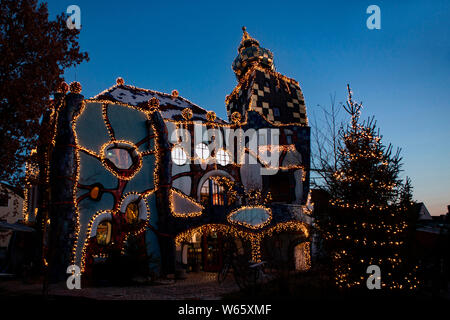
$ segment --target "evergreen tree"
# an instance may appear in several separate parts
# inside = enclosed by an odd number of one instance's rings
[[[327,216],[318,221],[319,230],[321,230],[333,260],[336,285],[341,288],[366,288],[366,280],[369,276],[366,272],[369,265],[378,265],[381,270],[381,287],[385,289],[414,289],[416,285],[414,270],[406,261],[405,247],[408,234],[408,216],[411,203],[411,186],[409,181],[404,185],[399,178],[401,163],[400,150],[393,152],[392,145],[385,146],[373,117],[365,121],[360,121],[361,104],[353,101],[350,88],[348,85],[348,100],[344,106],[345,111],[351,116],[351,123],[341,128],[336,168],[326,173],[326,190],[331,198]]]

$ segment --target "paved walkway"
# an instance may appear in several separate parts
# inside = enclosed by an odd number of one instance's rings
[[[121,287],[93,287],[83,288],[79,290],[68,290],[64,283],[49,286],[49,296],[81,297],[91,299],[106,300],[150,300],[154,299],[163,300],[182,300],[186,299],[203,300],[214,300],[221,299],[222,295],[231,292],[239,290],[231,274],[227,278],[222,284],[218,284],[215,273],[210,273],[200,272],[188,274],[188,278],[184,280],[167,280],[161,281],[156,285],[141,285]],[[42,284],[38,283],[30,284],[26,284],[19,280],[0,280],[0,292],[2,296],[40,295],[42,292]]]

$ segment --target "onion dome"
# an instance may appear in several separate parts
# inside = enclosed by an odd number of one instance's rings
[[[250,67],[254,65],[258,65],[262,67],[274,71],[273,56],[272,52],[267,49],[260,47],[259,42],[251,37],[247,32],[245,27],[242,27],[243,33],[241,42],[238,48],[238,55],[235,59],[232,64],[232,68],[235,73],[238,80],[243,76]]]

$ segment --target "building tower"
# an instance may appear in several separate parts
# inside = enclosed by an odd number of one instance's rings
[[[238,54],[232,64],[232,68],[235,73],[238,83],[230,95],[226,96],[226,105],[228,117],[231,121],[231,115],[237,111],[245,118],[246,111],[252,110],[257,112],[273,124],[284,124],[307,125],[306,109],[303,95],[298,82],[279,73],[275,69],[272,52],[260,46],[258,41],[250,36],[244,26],[242,39],[238,48]]]

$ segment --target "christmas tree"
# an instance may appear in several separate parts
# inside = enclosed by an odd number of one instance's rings
[[[330,203],[326,216],[317,222],[332,258],[336,285],[341,288],[366,288],[366,280],[369,276],[367,269],[371,264],[381,268],[381,289],[415,289],[417,285],[415,274],[416,267],[411,267],[406,252],[409,226],[408,217],[412,203],[411,198],[411,188],[409,180],[404,185],[399,177],[402,163],[399,150],[393,152],[392,145],[385,146],[373,117],[365,121],[360,120],[362,105],[353,101],[351,89],[348,85],[348,99],[343,109],[352,117],[349,124],[340,129],[336,168],[327,172],[325,189],[330,194]]]

